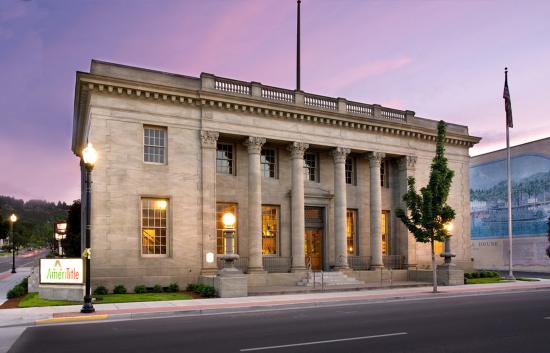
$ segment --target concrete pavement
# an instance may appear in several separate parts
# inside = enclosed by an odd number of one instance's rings
[[[127,319],[207,314],[287,309],[294,308],[313,308],[369,302],[385,302],[395,300],[418,300],[437,297],[439,298],[503,293],[523,291],[550,290],[550,280],[542,280],[538,282],[514,282],[493,284],[468,285],[449,287],[439,287],[440,292],[436,294],[431,293],[431,286],[408,288],[368,290],[367,291],[317,293],[263,296],[238,298],[220,298],[172,301],[107,304],[95,304],[96,313],[84,315],[79,312],[81,305],[34,308],[21,308],[0,310],[0,327],[6,327],[22,325],[32,325],[87,320],[123,320]]]
[[[14,274],[11,273],[11,270],[0,273],[0,305],[7,300],[7,292],[12,289],[15,285],[19,284],[25,277],[29,276],[31,269],[30,267],[22,267],[16,269],[16,273]]]

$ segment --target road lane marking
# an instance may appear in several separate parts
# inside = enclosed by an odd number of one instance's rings
[[[307,342],[291,344],[271,346],[260,347],[248,348],[240,349],[241,352],[256,351],[273,349],[286,348],[292,347],[313,345],[331,343],[359,340],[376,338],[389,337],[394,336],[407,335],[407,332],[398,332],[396,333],[392,333],[376,335],[355,337],[338,339],[318,341]]]

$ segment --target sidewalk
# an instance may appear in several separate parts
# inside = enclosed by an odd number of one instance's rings
[[[95,304],[96,313],[92,314],[80,314],[81,305],[34,308],[24,308],[0,310],[0,327],[54,323],[89,320],[112,320],[175,316],[182,315],[194,315],[296,308],[308,308],[359,303],[380,302],[401,299],[444,298],[460,295],[469,295],[499,293],[514,291],[528,291],[550,289],[550,280],[542,280],[538,282],[515,282],[495,284],[468,285],[449,287],[439,287],[440,293],[435,294],[431,293],[431,286],[408,288],[370,290],[364,291],[317,293],[278,295],[235,298],[220,298],[189,300],[153,302],[106,304]]]
[[[31,269],[30,267],[22,267],[16,269],[16,273],[14,274],[11,273],[11,270],[4,272],[0,273],[0,305],[4,303],[7,299],[7,292],[12,289],[15,285],[19,284],[25,277],[29,276]]]

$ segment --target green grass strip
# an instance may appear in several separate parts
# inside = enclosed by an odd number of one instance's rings
[[[95,299],[94,304],[122,303],[129,302],[167,301],[176,300],[188,300],[193,298],[187,294],[179,293],[144,293],[142,294],[110,294],[99,296],[94,296]],[[38,293],[28,293],[19,303],[20,308],[53,306],[74,305],[80,304],[82,302],[76,302],[60,300],[51,300],[39,298]]]
[[[51,300],[43,299],[39,298],[38,293],[34,292],[35,293],[28,293],[19,303],[19,308],[37,307],[56,306],[71,305],[75,305],[81,302],[75,302],[60,300]]]

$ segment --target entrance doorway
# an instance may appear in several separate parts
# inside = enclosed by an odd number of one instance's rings
[[[306,264],[309,260],[311,266],[311,270],[315,270],[317,271],[322,269],[322,229],[309,228],[305,230],[305,248]]]
[[[304,238],[305,244],[304,244],[306,263],[310,264],[312,270],[322,270],[324,267],[323,259],[324,249],[324,207],[317,207],[305,206],[305,233]]]

